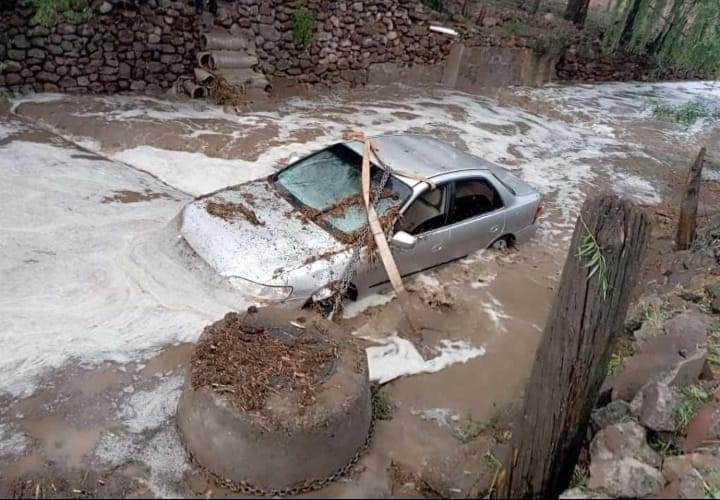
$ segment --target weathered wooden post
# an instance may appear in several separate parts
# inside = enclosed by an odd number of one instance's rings
[[[675,246],[676,250],[685,250],[689,248],[695,238],[696,226],[696,219],[701,179],[702,171],[706,152],[706,148],[703,147],[692,164],[689,169],[682,201],[677,233],[675,241]]]
[[[511,453],[505,464],[499,480],[498,495],[508,497],[557,497],[570,482],[591,413],[606,375],[614,338],[622,328],[631,292],[638,276],[651,230],[651,218],[628,201],[608,195],[586,201],[577,222],[557,295],[552,306],[526,390],[522,413],[513,429]]]

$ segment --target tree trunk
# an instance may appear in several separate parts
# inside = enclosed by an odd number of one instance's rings
[[[702,171],[706,149],[703,147],[690,167],[688,173],[685,190],[682,201],[677,233],[675,243],[676,250],[685,250],[689,248],[695,238],[696,226],[696,219],[700,187]]]
[[[621,35],[619,39],[621,46],[626,44],[630,40],[632,33],[635,28],[635,23],[640,6],[641,6],[642,0],[632,0],[632,5],[628,8],[628,13],[626,17]]]
[[[542,0],[530,0],[526,3],[527,7],[526,9],[529,13],[533,14],[536,14],[539,10]]]
[[[567,6],[564,15],[565,19],[569,20],[579,27],[583,26],[586,19],[589,2],[591,0],[568,0]]]
[[[615,196],[604,196],[586,201],[577,223],[559,286],[525,392],[523,410],[513,428],[511,452],[500,475],[498,495],[513,498],[556,497],[569,486],[591,413],[606,375],[615,337],[622,329],[632,289],[636,282],[650,235],[651,219],[644,211]],[[586,248],[589,234],[593,236],[605,260],[605,271],[599,270],[591,278],[588,263],[592,255],[578,256],[580,249]]]

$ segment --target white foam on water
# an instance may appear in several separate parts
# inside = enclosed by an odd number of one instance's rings
[[[504,324],[504,320],[513,319],[505,313],[502,303],[495,297],[488,293],[488,301],[484,301],[480,302],[480,307],[489,317],[496,329],[502,332],[508,331]]]
[[[616,192],[623,195],[628,196],[638,202],[646,204],[657,204],[661,202],[661,198],[653,185],[647,180],[635,175],[626,173],[616,172],[613,176],[612,181],[614,185]]]
[[[424,373],[435,373],[457,363],[463,363],[482,355],[486,352],[484,347],[475,347],[462,340],[442,340],[435,350],[440,353],[431,359],[425,360],[410,341],[409,341],[394,334],[383,339],[373,338],[367,339],[382,345],[368,347],[366,350],[368,361],[370,380],[382,384],[386,383],[400,377]]]
[[[6,424],[0,424],[0,458],[9,457],[17,457],[23,455],[30,446],[32,441],[28,436],[22,433],[15,432]]]
[[[348,319],[356,317],[370,308],[384,305],[395,299],[395,294],[392,292],[381,294],[369,294],[355,301],[346,300],[343,304],[343,318]]]
[[[424,420],[432,421],[441,427],[451,428],[451,422],[456,422],[460,421],[460,415],[453,413],[450,409],[444,408],[433,408],[420,410],[411,409],[410,412],[412,415],[417,416]]]
[[[436,278],[425,273],[422,273],[415,276],[415,281],[421,285],[427,288],[432,289],[436,289],[441,286],[440,281]]]
[[[180,244],[169,225],[186,199],[182,194],[163,185],[151,177],[118,163],[79,157],[75,148],[21,141],[13,141],[0,147],[0,197],[3,201],[0,222],[3,236],[0,240],[0,271],[3,285],[0,289],[0,342],[4,346],[0,361],[0,391],[17,396],[31,394],[41,376],[74,358],[86,368],[106,360],[124,363],[148,357],[169,344],[196,340],[204,325],[226,313],[245,306],[238,294],[211,285],[172,246]],[[169,192],[174,199],[160,198],[140,203],[100,203],[104,197],[118,190],[145,191]]]
[[[180,376],[172,376],[161,381],[154,387],[149,389],[132,391],[132,394],[122,406],[118,415],[131,432],[138,433],[158,427],[174,416],[180,396],[184,378]]]

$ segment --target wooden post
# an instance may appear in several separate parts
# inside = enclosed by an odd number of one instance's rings
[[[608,195],[586,201],[577,222],[559,286],[526,389],[522,412],[513,428],[511,452],[499,477],[498,495],[511,498],[530,497],[556,497],[569,486],[591,413],[606,375],[614,338],[622,329],[630,295],[637,279],[651,230],[651,219],[646,213],[628,201]],[[601,249],[606,265],[589,277],[592,268],[587,265],[593,257],[582,250],[588,248],[589,234]]]
[[[686,182],[686,186],[683,196],[680,215],[675,243],[675,250],[685,250],[689,248],[695,237],[696,227],[696,219],[700,187],[702,171],[706,149],[703,147],[692,164],[690,166]]]

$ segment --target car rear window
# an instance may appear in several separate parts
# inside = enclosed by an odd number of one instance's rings
[[[493,166],[492,171],[493,175],[515,196],[524,196],[532,194],[536,192],[536,190],[506,169],[498,166]]]

